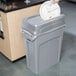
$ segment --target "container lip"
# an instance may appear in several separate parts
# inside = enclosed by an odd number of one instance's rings
[[[64,13],[63,15],[62,13],[60,16],[47,20],[45,20],[41,19],[40,15],[38,14],[34,14],[36,15],[30,16],[28,17],[23,19],[23,22],[24,24],[26,20],[30,25],[31,25],[35,27],[36,25],[36,27],[40,27],[41,25],[46,24],[50,22],[53,22],[65,17]],[[40,18],[41,22],[35,23],[34,21],[34,24],[31,20],[31,22],[28,21],[37,17],[38,17]]]
[[[40,30],[43,30],[46,29],[48,27],[49,28],[50,27],[50,30],[51,30],[60,26],[61,26],[65,24],[65,22],[64,22],[64,15],[62,13],[61,16],[58,16],[59,17],[53,18],[54,19],[48,20],[48,21],[43,21],[43,23],[38,25],[37,25],[34,23],[34,25],[28,22],[28,19],[39,16],[39,14],[24,19],[22,24],[23,26],[22,26],[22,30],[23,30],[29,33],[29,34],[34,36],[34,35],[37,35],[41,33],[47,32],[45,30],[44,32],[41,32]],[[49,25],[49,26],[46,26]],[[25,25],[25,24],[27,24]],[[54,25],[56,25],[54,26]],[[59,25],[57,26],[57,25]],[[51,25],[50,25],[51,24]],[[51,27],[50,26],[51,26]],[[53,27],[53,28],[52,28]],[[34,33],[35,32],[35,33]]]

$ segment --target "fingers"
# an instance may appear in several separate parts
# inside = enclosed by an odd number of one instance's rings
[[[53,3],[59,3],[60,0],[49,0]]]

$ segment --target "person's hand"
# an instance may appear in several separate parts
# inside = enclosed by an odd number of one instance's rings
[[[53,2],[51,3],[59,3],[60,0],[49,0]]]

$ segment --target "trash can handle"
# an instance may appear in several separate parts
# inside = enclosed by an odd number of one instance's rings
[[[38,35],[34,37],[31,41],[33,41],[39,37],[40,36],[46,34],[50,32],[52,32],[59,29],[66,26],[65,25],[65,24],[59,27],[57,27],[48,31]]]
[[[65,23],[64,25],[54,28],[41,34],[42,35],[47,33],[52,32],[65,26]]]
[[[25,30],[22,31],[25,32],[32,37],[32,34],[29,32]]]
[[[33,41],[39,37],[40,36],[46,34],[50,32],[52,32],[65,26],[65,24],[63,25],[50,30],[36,36],[35,34],[34,36],[29,32],[27,30],[23,30],[23,34],[25,32],[32,38],[29,40]]]

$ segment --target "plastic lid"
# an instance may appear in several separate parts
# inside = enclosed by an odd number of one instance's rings
[[[44,20],[48,20],[55,17],[60,16],[61,10],[60,12],[60,7],[57,3],[53,4],[52,1],[47,1],[45,2],[40,6],[40,10],[39,10],[41,18]]]

